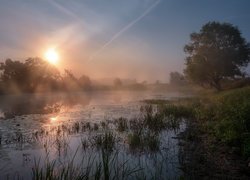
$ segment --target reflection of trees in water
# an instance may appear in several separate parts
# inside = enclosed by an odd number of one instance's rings
[[[89,94],[65,94],[61,95],[51,95],[47,96],[43,95],[34,95],[12,96],[3,96],[0,101],[0,111],[2,111],[6,119],[15,117],[16,116],[26,115],[31,114],[48,114],[60,112],[61,108],[73,108],[73,106],[78,105],[85,106],[89,105],[91,99],[91,95]]]

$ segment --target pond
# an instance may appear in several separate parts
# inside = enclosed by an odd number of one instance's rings
[[[155,91],[100,91],[98,92],[80,92],[68,94],[62,93],[34,94],[10,95],[0,96],[0,179],[8,178],[13,179],[23,178],[28,179],[34,178],[34,174],[38,174],[39,168],[45,170],[49,163],[53,164],[57,172],[68,164],[72,162],[71,166],[83,168],[94,166],[89,172],[95,174],[98,162],[103,165],[104,156],[107,157],[110,167],[110,176],[118,177],[122,174],[124,175],[129,172],[137,175],[125,175],[131,179],[141,177],[155,177],[161,179],[177,179],[181,176],[180,163],[178,142],[177,135],[181,132],[185,130],[185,122],[181,121],[176,128],[168,128],[156,133],[149,133],[143,126],[135,128],[138,122],[146,116],[142,107],[148,106],[142,101],[146,99],[169,99],[189,96],[176,92],[172,93]],[[150,143],[147,147],[141,146],[136,147],[136,139],[132,134],[143,130],[145,139]],[[107,144],[112,146],[108,152],[102,150],[105,139],[110,140]],[[126,167],[126,172],[119,169],[115,170],[116,167]],[[155,142],[148,141],[156,137],[158,138]],[[152,107],[152,115],[157,108]]]

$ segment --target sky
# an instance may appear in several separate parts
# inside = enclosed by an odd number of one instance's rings
[[[231,23],[239,28],[244,38],[250,43],[250,0],[244,0],[128,0],[19,0],[0,0],[0,62],[3,62],[6,58],[10,58],[14,60],[24,60],[30,57],[43,57],[47,49],[51,48],[55,48],[59,55],[60,62],[56,65],[60,70],[69,69],[78,76],[84,74],[89,76],[93,79],[98,79],[112,77],[128,78],[151,82],[158,80],[164,82],[168,81],[170,71],[183,72],[185,55],[183,51],[184,45],[188,43],[190,33],[199,31],[204,24],[210,21],[226,22]]]

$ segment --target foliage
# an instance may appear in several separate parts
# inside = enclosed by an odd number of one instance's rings
[[[2,73],[0,78],[5,86],[5,89],[12,91],[16,91],[33,92],[38,89],[40,88],[41,89],[49,86],[50,88],[54,89],[58,88],[58,82],[60,78],[60,74],[58,70],[53,66],[39,58],[29,58],[23,63],[19,61],[12,61],[11,59],[7,59],[5,62],[0,64],[0,71],[2,71]]]
[[[186,82],[183,74],[182,74],[178,72],[171,72],[170,75],[170,84],[173,85],[182,85],[186,84]]]
[[[250,157],[250,121],[250,87],[244,87],[246,88],[237,89],[229,91],[224,92],[210,96],[206,98],[201,98],[201,103],[197,104],[193,106],[194,118],[198,120],[202,125],[204,131],[215,137],[220,141],[231,146],[235,146],[240,148],[242,154],[246,157]]]
[[[78,80],[81,87],[82,88],[85,90],[90,90],[91,88],[91,81],[89,77],[85,75],[83,75],[78,79],[80,80]]]
[[[152,130],[158,132],[157,124],[160,124],[160,128],[171,128],[175,129],[178,125],[178,119],[185,118],[197,120],[200,125],[201,129],[210,136],[215,138],[219,141],[232,147],[236,147],[240,148],[242,154],[246,157],[250,157],[250,86],[242,88],[228,91],[215,94],[204,95],[198,98],[189,98],[176,101],[161,103],[157,103],[159,104],[157,113],[153,116],[151,106],[142,111],[146,111],[146,114],[144,123],[143,128],[148,127]],[[133,133],[133,136],[130,136],[132,146],[133,145],[143,141],[137,137]],[[158,113],[167,119],[161,118],[156,118]],[[151,100],[147,103],[153,102],[151,103],[158,104]]]
[[[72,90],[78,90],[80,86],[78,80],[74,75],[71,70],[65,69],[64,72],[63,82],[65,89],[69,91]]]
[[[238,28],[228,23],[210,22],[202,27],[199,33],[192,33],[190,36],[191,42],[185,46],[184,50],[188,55],[186,59],[186,64],[185,75],[192,81],[203,86],[208,86],[213,87],[220,91],[221,87],[220,83],[222,79],[230,78],[234,78],[236,76],[242,76],[244,75],[241,68],[246,66],[250,60],[250,46],[242,36]]]
[[[74,76],[72,72],[68,70],[65,70],[65,75],[61,77],[59,70],[54,66],[43,60],[39,58],[29,58],[23,62],[18,61],[14,61],[8,58],[4,63],[0,63],[0,93],[9,93],[30,92],[28,93],[61,90],[61,91],[70,90],[68,91],[77,90],[87,90],[91,89],[91,82],[89,77],[83,76],[78,79]]]

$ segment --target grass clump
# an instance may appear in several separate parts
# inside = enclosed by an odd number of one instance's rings
[[[154,151],[158,151],[159,149],[160,144],[159,137],[157,134],[153,134],[149,132],[145,134],[132,133],[128,135],[128,143],[131,150],[147,150],[152,152]]]
[[[160,113],[163,113],[166,117],[170,117],[171,119],[175,118],[173,119],[179,119],[184,117],[187,118],[192,117],[193,113],[193,109],[186,105],[179,104],[175,105],[177,104],[168,104],[164,106],[161,109],[162,112]]]
[[[119,153],[117,152],[113,153],[109,152],[105,149],[101,149],[99,158],[93,157],[91,153],[89,156],[82,159],[79,164],[76,158],[77,150],[72,159],[68,162],[63,163],[56,160],[49,160],[47,156],[44,164],[40,163],[40,158],[37,162],[35,159],[35,164],[32,170],[32,180],[66,180],[70,179],[85,180],[92,179],[99,180],[122,179],[120,180],[126,179],[130,179],[136,176],[136,173],[140,172],[143,169],[139,166],[131,166],[128,160],[124,161],[124,160],[119,159]]]
[[[96,131],[99,129],[99,125],[96,123],[94,123],[93,130]]]
[[[144,138],[144,142],[149,151],[158,151],[160,146],[160,142],[159,137],[157,134],[152,134],[148,133]]]
[[[113,150],[117,139],[114,133],[112,132],[105,132],[104,134],[100,134],[95,136],[94,138],[94,142],[93,144],[99,149],[103,149],[111,151]]]
[[[125,118],[122,117],[118,118],[116,121],[115,119],[115,124],[117,129],[119,132],[123,132],[127,130],[128,128],[128,123],[127,125],[128,120]]]
[[[129,134],[128,137],[128,142],[129,146],[132,150],[142,148],[143,146],[142,139],[140,135],[141,134],[135,133],[131,133],[133,134]]]

